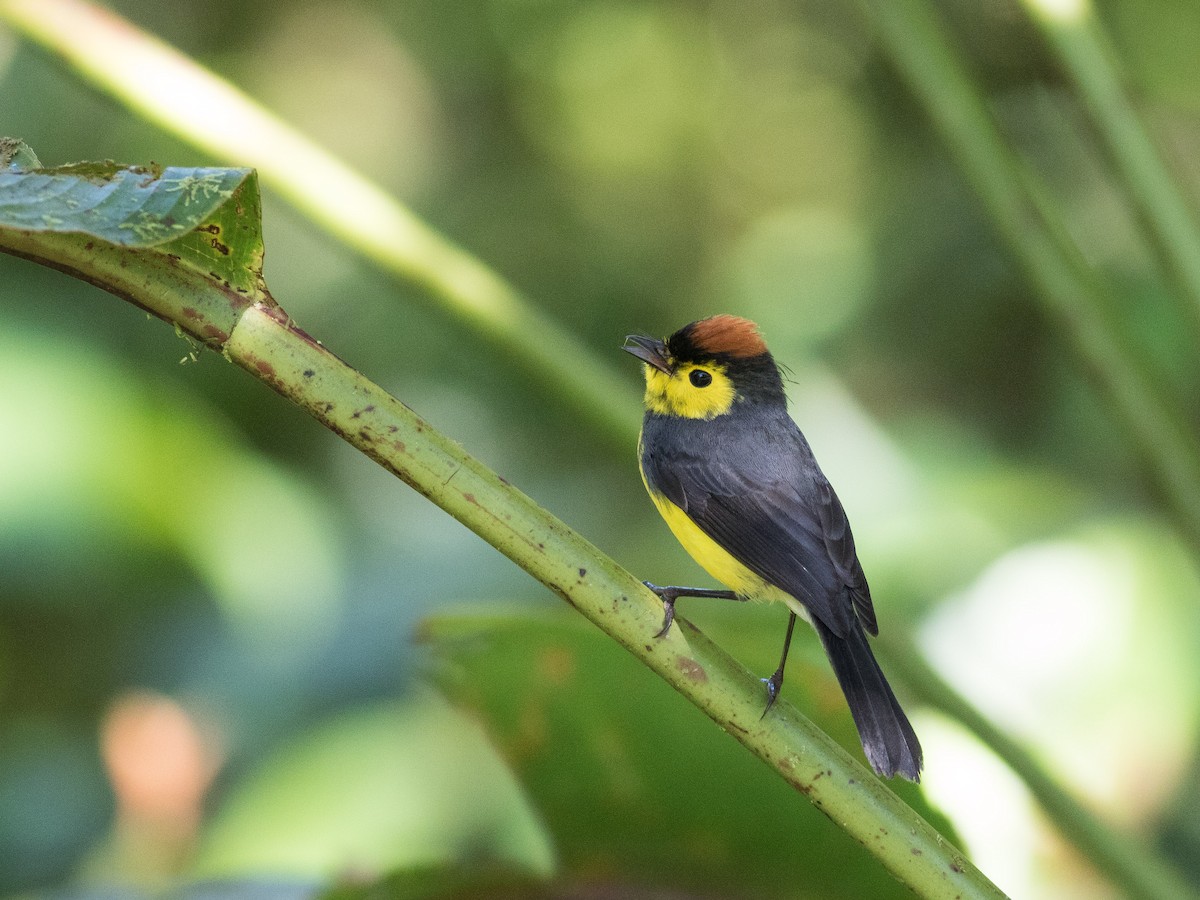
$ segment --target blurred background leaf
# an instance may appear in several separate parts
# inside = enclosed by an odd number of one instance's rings
[[[766,896],[785,894],[801,881],[823,897],[904,896],[908,888],[880,881],[874,867],[847,865],[862,852],[845,832],[829,828],[822,813],[780,788],[771,769],[738,761],[745,752],[725,735],[703,725],[703,715],[672,700],[672,691],[585,623],[558,611],[551,615],[491,612],[436,615],[426,624],[425,635],[434,644],[444,689],[486,721],[500,751],[509,759],[556,840],[564,875],[586,882],[636,882],[648,890],[680,890],[693,895]],[[829,732],[851,745],[856,734],[832,676],[810,655],[798,667],[804,673],[791,697]],[[922,801],[916,788],[898,785],[901,795],[952,841],[953,830]]]
[[[1199,884],[1196,571],[1104,402],[1081,373],[945,151],[856,14],[835,3],[585,4],[528,0],[163,5],[121,0],[111,8],[211,67],[409,204],[432,225],[502,273],[581,346],[629,373],[600,389],[630,396],[627,433],[636,428],[638,372],[615,351],[626,332],[661,333],[722,310],[757,317],[792,377],[793,410],[848,507],[885,630],[911,630],[939,671],[1095,808],[1162,850]],[[663,686],[577,623],[543,619],[556,601],[469,533],[212,354],[190,361],[191,347],[135,310],[48,270],[0,256],[0,892],[121,884],[151,889],[217,871],[250,880],[399,885],[407,871],[501,861],[520,871],[708,896],[890,895],[896,886],[876,865]],[[640,575],[677,582],[704,580],[655,517],[635,474],[632,438],[622,453],[499,349],[317,230],[267,186],[264,190],[266,274],[273,293],[298,322]],[[1119,294],[1123,332],[1148,354],[1186,421],[1196,422],[1197,353],[1073,92],[1018,6],[948,3],[939,5],[1006,135],[1036,170],[1090,263]],[[915,707],[929,762],[921,797],[947,814],[971,854],[1007,892],[1031,898],[1116,894],[1044,821],[1020,783],[952,722]],[[0,28],[0,121],[50,164],[78,159],[220,165],[92,89],[49,55]],[[1200,20],[1191,5],[1108,0],[1095,6],[1152,135],[1194,199],[1200,155],[1193,46]],[[783,624],[779,611],[692,603],[684,612],[759,672],[774,667]],[[853,733],[812,640],[799,644],[788,696],[853,748]],[[452,712],[420,687],[431,660],[410,637],[433,611],[438,681],[475,713]],[[685,762],[652,759],[656,743],[697,749]],[[452,760],[469,760],[469,779],[446,775]],[[304,845],[321,850],[303,861],[282,853]],[[444,815],[412,817],[438,797]]]

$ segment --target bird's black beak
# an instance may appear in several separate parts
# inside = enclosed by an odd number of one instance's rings
[[[669,360],[664,342],[653,338],[637,335],[627,335],[625,345],[621,348],[649,365],[667,374],[671,374],[672,369]]]

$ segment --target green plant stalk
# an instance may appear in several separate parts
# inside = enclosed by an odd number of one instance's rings
[[[1173,178],[1123,88],[1116,57],[1089,2],[1081,0],[1066,6],[1041,0],[1021,0],[1082,99],[1093,126],[1134,205],[1152,248],[1175,285],[1185,318],[1200,334],[1200,229],[1180,187]]]
[[[110,11],[81,0],[0,0],[0,20],[64,59],[86,79],[150,121],[211,154],[235,165],[253,164],[264,181],[307,216],[386,271],[421,287],[438,308],[515,360],[575,411],[603,439],[625,448],[635,440],[637,397],[615,365],[599,358],[576,337],[540,312],[494,270],[438,233],[387,192],[296,131],[226,81]]]
[[[887,661],[889,671],[924,703],[942,712],[979,737],[1026,785],[1046,815],[1087,860],[1128,896],[1169,900],[1193,895],[1195,889],[1178,873],[1153,852],[1143,837],[1111,830],[1059,784],[1023,746],[982,715],[933,671],[908,643],[894,636],[883,636],[875,643],[878,654]]]
[[[78,246],[63,243],[63,236],[0,230],[0,249],[69,272],[135,303],[202,340],[298,406],[462,522],[585,615],[700,708],[875,855],[896,877],[922,896],[934,898],[998,898],[1004,895],[966,858],[872,774],[786,702],[779,702],[763,719],[761,682],[683,618],[664,640],[653,638],[661,622],[661,603],[639,581],[565,525],[291,323],[287,315],[268,297],[231,297],[214,281],[182,280],[154,272],[143,278],[118,262],[121,247],[97,254],[95,238],[80,238]]]
[[[253,305],[271,306],[275,303],[263,289],[247,295],[213,281],[201,292],[196,289],[194,273],[172,266],[142,266],[135,264],[139,251],[115,246],[87,235],[36,234],[0,230],[0,251],[35,262],[68,274],[111,293],[176,326],[179,331],[211,349],[222,348],[242,314]]]
[[[881,43],[914,95],[919,99],[990,216],[998,232],[1031,283],[1044,309],[1057,323],[1108,402],[1115,420],[1136,448],[1148,476],[1196,552],[1200,552],[1200,447],[1190,426],[1184,422],[1151,374],[1153,367],[1130,342],[1114,312],[1115,302],[1071,240],[1063,220],[1027,169],[1006,144],[989,113],[981,91],[926,0],[861,0]]]

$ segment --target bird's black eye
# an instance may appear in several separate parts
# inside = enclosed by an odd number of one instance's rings
[[[699,388],[708,387],[712,382],[712,376],[708,371],[701,369],[693,369],[689,374],[689,379],[692,385]]]

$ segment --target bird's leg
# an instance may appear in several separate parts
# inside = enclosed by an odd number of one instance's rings
[[[791,612],[788,624],[780,662],[777,669],[770,678],[760,679],[767,685],[768,701],[761,718],[765,716],[775,701],[781,688],[786,661],[797,617],[796,612]]]
[[[655,636],[661,638],[667,634],[674,619],[675,611],[675,601],[680,597],[697,597],[743,601],[744,597],[738,596],[734,591],[722,590],[702,589],[677,586],[657,586],[647,580],[642,583],[662,599],[664,607],[664,621],[661,629]]]

